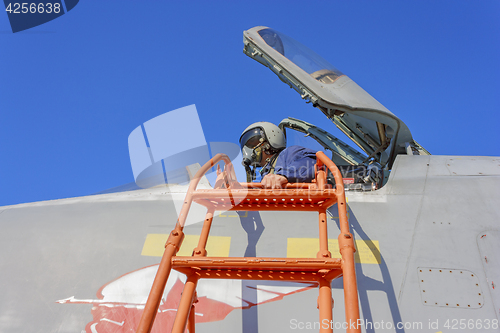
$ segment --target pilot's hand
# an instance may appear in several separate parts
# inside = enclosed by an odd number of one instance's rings
[[[288,182],[287,178],[281,175],[273,174],[268,174],[262,179],[261,183],[265,189],[280,189],[284,187],[287,183]]]

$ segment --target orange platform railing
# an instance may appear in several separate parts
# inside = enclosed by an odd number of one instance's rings
[[[334,163],[322,152],[318,152],[315,170],[315,180],[311,183],[302,183],[288,184],[282,189],[264,189],[260,183],[238,183],[231,162],[225,154],[218,154],[203,166],[196,174],[190,184],[177,222],[166,243],[164,252],[137,330],[138,333],[149,333],[152,328],[161,300],[168,277],[172,268],[182,273],[186,274],[187,278],[172,329],[173,333],[183,333],[187,328],[190,333],[195,333],[194,304],[196,300],[196,288],[199,278],[220,279],[271,280],[305,282],[316,282],[319,286],[318,304],[320,323],[332,322],[332,300],[331,281],[343,275],[345,312],[348,333],[357,333],[361,331],[358,325],[359,310],[354,258],[355,246],[349,228],[343,182],[340,172]],[[316,258],[271,258],[267,257],[235,258],[207,257],[206,245],[215,211],[317,211],[319,215],[319,251]],[[193,251],[192,256],[182,257],[176,256],[184,237],[183,230],[189,210],[193,201],[208,208],[197,247]],[[326,210],[337,202],[340,230],[338,238],[341,259],[333,258],[328,249],[327,217]],[[206,190],[196,190],[199,181],[209,169],[221,161],[225,162],[224,171],[219,173],[214,189]],[[332,172],[336,185],[334,189],[326,181],[327,168]],[[320,325],[320,332],[333,332],[331,325]]]

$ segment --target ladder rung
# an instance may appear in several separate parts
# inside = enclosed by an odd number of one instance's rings
[[[335,191],[330,189],[322,190],[297,191],[297,193],[289,193],[292,191],[287,189],[267,190],[223,190],[198,190],[193,193],[193,200],[198,203],[207,207],[212,206],[216,210],[254,210],[263,211],[267,210],[312,211],[318,211],[319,208],[331,206],[338,201]]]
[[[175,256],[171,258],[173,268],[217,269],[221,270],[250,271],[261,271],[272,272],[276,271],[297,272],[316,272],[320,270],[324,270],[341,269],[341,259],[337,258],[271,258],[267,257],[263,258],[257,258],[253,257],[247,258],[221,257],[211,257]]]
[[[313,269],[340,268],[341,262],[341,258],[283,258],[261,257],[244,257],[240,258],[230,257],[211,257],[175,256],[171,258],[173,266],[180,267],[202,267],[206,268],[213,267],[243,267],[247,266],[263,268],[266,267],[281,267],[275,269],[290,268],[309,268]]]
[[[315,271],[307,271],[298,269],[294,270],[258,269],[253,270],[249,269],[245,269],[213,268],[215,269],[205,268],[180,266],[173,266],[174,269],[189,276],[194,273],[198,278],[211,279],[229,279],[252,280],[266,280],[307,282],[316,282],[327,274],[333,279],[342,275],[342,270],[339,268],[322,270],[321,272]]]

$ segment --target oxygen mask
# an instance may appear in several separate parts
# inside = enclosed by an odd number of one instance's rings
[[[242,147],[242,151],[243,159],[242,163],[244,166],[248,166],[259,167],[262,159],[262,152],[263,148],[262,147],[263,141],[262,141],[254,147],[253,148],[246,145]]]

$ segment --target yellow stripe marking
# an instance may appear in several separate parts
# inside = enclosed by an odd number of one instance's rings
[[[153,256],[160,257],[163,255],[165,248],[165,244],[169,234],[148,234],[144,243],[141,255],[146,256]],[[206,248],[208,256],[215,257],[228,257],[231,241],[231,237],[219,236],[209,236]],[[186,234],[179,251],[176,255],[180,256],[191,256],[194,248],[198,245],[199,235],[187,235]]]
[[[236,213],[236,214],[229,215],[229,214],[227,215],[221,214],[217,216],[221,217],[238,217],[239,219],[240,215],[239,215]],[[248,216],[248,211],[245,211],[245,215],[240,216],[244,218]]]
[[[316,258],[317,253],[319,250],[319,238],[288,238],[287,243],[287,257],[292,258]],[[380,264],[381,260],[379,242],[377,241],[356,240],[355,243],[356,250],[355,255],[355,262],[365,264]],[[338,239],[328,239],[328,246],[333,258],[341,258],[339,251]]]

